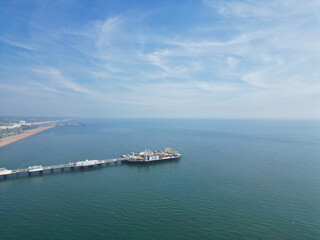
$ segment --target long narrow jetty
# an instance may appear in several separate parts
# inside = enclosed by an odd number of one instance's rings
[[[147,163],[160,161],[171,160],[176,160],[181,158],[181,154],[176,151],[174,151],[170,148],[166,148],[165,151],[158,151],[154,152],[149,150],[146,150],[142,152],[129,154],[128,155],[124,155],[120,158],[109,159],[101,160],[88,160],[69,163],[65,164],[61,164],[48,166],[33,166],[26,168],[21,169],[9,170],[5,168],[0,168],[0,178],[2,175],[5,180],[9,175],[19,176],[22,174],[26,173],[30,176],[37,173],[41,175],[45,172],[50,172],[52,173],[59,169],[61,173],[66,169],[74,170],[74,169],[78,168],[82,169],[97,166],[102,166],[103,164],[107,165],[110,163],[115,163],[115,164],[124,162],[133,163]]]
[[[39,166],[38,165],[39,169],[26,168],[22,169],[9,170],[10,172],[0,175],[6,180],[7,176],[14,175],[19,176],[20,174],[27,173],[30,177],[32,173],[40,173],[41,175],[45,172],[53,172],[56,170],[64,171],[64,169],[68,168],[72,170],[78,168],[82,169],[88,167],[101,166],[104,164],[108,165],[110,163],[119,163],[124,162],[128,160],[127,158],[114,158],[116,159],[96,160],[90,160],[78,162],[74,162],[66,164],[62,164],[49,166]]]

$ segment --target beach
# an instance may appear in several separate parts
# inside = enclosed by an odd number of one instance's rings
[[[48,126],[44,127],[40,127],[35,129],[24,131],[23,133],[13,136],[6,137],[4,138],[0,138],[0,147],[6,146],[7,145],[25,138],[31,136],[40,132],[48,129],[53,127],[55,126]]]

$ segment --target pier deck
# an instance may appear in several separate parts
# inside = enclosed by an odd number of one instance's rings
[[[37,173],[41,175],[45,172],[49,172],[53,173],[58,169],[62,172],[66,169],[74,170],[74,169],[78,168],[82,169],[87,168],[91,168],[95,166],[101,166],[104,164],[108,165],[110,163],[115,163],[115,164],[123,162],[134,163],[147,163],[159,161],[172,160],[180,159],[181,154],[176,151],[174,151],[170,148],[166,148],[165,151],[158,151],[154,152],[149,150],[146,150],[142,152],[124,155],[120,158],[107,159],[103,160],[88,160],[68,163],[66,164],[62,164],[47,166],[42,166],[42,165],[19,169],[9,170],[5,168],[0,168],[0,178],[2,175],[5,180],[9,175],[20,176],[20,174],[27,173],[30,177],[33,173]]]
[[[77,168],[91,167],[96,166],[100,166],[103,164],[114,163],[127,161],[127,158],[116,158],[114,159],[99,160],[95,160],[94,159],[94,163],[91,162],[92,160],[90,160],[90,163],[91,164],[85,165],[79,165],[78,162],[74,162],[66,164],[62,164],[49,166],[43,166],[42,169],[29,171],[31,170],[27,168],[20,169],[16,169],[12,170],[11,169],[12,173],[10,173],[2,175],[3,177],[4,178],[5,178],[10,175],[14,175],[14,174],[18,175],[22,173],[27,173],[29,174],[39,172],[37,173],[42,173],[49,170],[49,171],[53,172],[58,169],[63,170],[66,168],[74,169]]]

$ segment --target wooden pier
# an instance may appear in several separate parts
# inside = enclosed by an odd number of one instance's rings
[[[62,164],[49,166],[41,166],[41,169],[37,170],[32,169],[28,168],[11,170],[13,172],[6,174],[2,174],[4,180],[8,177],[6,176],[14,175],[18,176],[21,174],[25,173],[31,176],[33,172],[34,173],[38,173],[41,175],[45,172],[49,172],[53,173],[56,170],[64,171],[64,169],[68,168],[72,170],[77,169],[89,168],[91,167],[98,166],[102,166],[103,164],[107,165],[110,163],[115,163],[115,164],[127,161],[129,159],[125,158],[114,158],[116,159],[96,160],[90,160],[79,162],[75,162],[66,164]]]

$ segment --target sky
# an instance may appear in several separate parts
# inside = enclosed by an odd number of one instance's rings
[[[266,1],[252,0],[180,0],[146,1],[92,0],[85,1],[67,0],[32,0],[14,1],[0,0],[0,116],[58,116],[121,118],[241,118],[276,119],[320,119],[320,0],[270,0]]]

